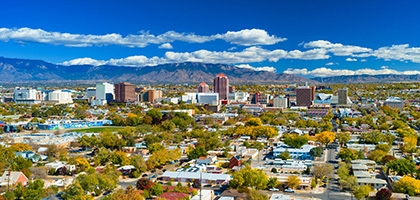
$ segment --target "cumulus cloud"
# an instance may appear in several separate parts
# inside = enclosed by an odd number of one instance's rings
[[[273,35],[269,35],[265,30],[259,29],[246,29],[238,31],[229,31],[223,34],[218,34],[207,36],[197,35],[193,33],[180,33],[173,31],[169,31],[159,35],[154,35],[144,31],[137,34],[131,34],[124,37],[121,34],[113,33],[103,35],[83,34],[79,34],[55,32],[51,32],[40,29],[34,29],[25,27],[17,29],[0,28],[0,41],[6,41],[13,40],[19,42],[33,42],[74,47],[100,46],[107,45],[117,45],[140,48],[145,47],[151,44],[164,44],[176,41],[191,43],[202,43],[217,40],[223,40],[229,43],[243,46],[262,45],[271,45],[286,40],[286,38],[280,38]]]
[[[304,44],[303,46],[306,48],[320,48],[325,49],[329,52],[336,56],[352,56],[357,55],[363,53],[369,53],[373,50],[372,49],[358,46],[350,45],[344,45],[340,43],[332,43],[328,41],[324,40],[319,40],[315,41],[312,41]]]
[[[239,52],[221,51],[215,51],[201,50],[190,52],[179,52],[167,51],[163,57],[157,57],[157,56],[149,58],[143,55],[133,56],[117,59],[111,59],[107,61],[100,61],[89,58],[81,58],[64,62],[61,64],[68,65],[80,63],[86,64],[90,62],[93,65],[100,65],[104,64],[113,65],[136,66],[155,66],[161,64],[181,62],[193,62],[216,63],[228,63],[235,64],[259,62],[265,61],[276,62],[281,59],[295,59],[310,60],[325,59],[329,58],[325,50],[319,49],[313,49],[306,51],[301,51],[297,50],[291,51],[287,51],[279,49],[271,50],[264,49],[260,47],[249,47]]]
[[[391,74],[404,75],[415,75],[420,74],[420,71],[416,70],[399,71],[382,67],[382,68],[378,70],[366,68],[364,69],[353,70],[343,69],[334,69],[322,67],[321,68],[317,68],[312,70],[309,70],[305,68],[301,69],[294,69],[290,68],[284,71],[283,73],[300,75],[318,77],[338,76],[345,75],[361,75],[365,74],[372,75]]]
[[[106,64],[106,61],[102,60],[97,60],[90,58],[84,57],[86,58],[79,58],[63,62],[62,64],[67,66],[70,65],[93,65],[95,66],[102,65]]]
[[[345,61],[350,62],[355,62],[358,60],[355,58],[346,58]]]
[[[335,65],[337,63],[331,62],[329,62],[324,65],[328,66]]]
[[[173,49],[173,46],[169,43],[165,43],[161,45],[157,48],[164,49]]]
[[[274,72],[277,70],[275,69],[277,68],[268,66],[260,67],[254,67],[248,64],[242,64],[238,65],[234,65],[239,68],[243,68],[250,69],[256,71],[265,71]]]
[[[382,47],[376,50],[372,53],[373,56],[386,60],[394,60],[407,61],[411,61],[416,63],[420,63],[420,47],[411,47],[410,48],[408,44],[403,44],[399,45],[393,45],[390,47]]]

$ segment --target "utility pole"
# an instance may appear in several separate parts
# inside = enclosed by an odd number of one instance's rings
[[[202,172],[200,169],[200,189],[199,200],[202,200]]]

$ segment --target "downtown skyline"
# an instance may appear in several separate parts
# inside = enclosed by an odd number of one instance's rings
[[[413,1],[398,2],[390,1],[339,1],[267,1],[263,3],[254,1],[214,1],[210,2],[192,1],[162,1],[158,3],[138,1],[115,2],[111,1],[73,1],[53,2],[44,0],[31,2],[19,1],[5,3],[0,22],[0,56],[15,58],[40,59],[49,62],[66,65],[88,64],[93,65],[120,65],[137,67],[184,62],[222,63],[235,65],[239,67],[296,74],[308,77],[365,74],[420,74],[420,24],[417,14],[420,3]]]

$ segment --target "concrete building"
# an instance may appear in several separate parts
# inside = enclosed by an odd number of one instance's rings
[[[247,102],[250,95],[248,94],[250,93],[244,92],[233,92],[228,94],[228,100],[231,102]]]
[[[213,92],[219,94],[219,99],[222,100],[226,99],[228,98],[229,90],[229,80],[227,76],[222,73],[220,73],[215,77],[214,82]]]
[[[94,87],[88,87],[87,89],[86,87],[85,93],[86,93],[85,95],[86,99],[90,99],[90,98],[95,96],[96,94],[96,88]]]
[[[210,91],[209,87],[205,82],[201,82],[198,87],[198,93],[209,93]]]
[[[73,103],[72,95],[71,91],[67,90],[50,90],[48,91],[44,91],[42,92],[43,100],[51,103],[62,104],[66,104]]]
[[[14,90],[13,97],[13,102],[14,102],[18,104],[37,104],[41,103],[42,99],[42,92],[35,89],[25,88],[16,87]]]
[[[122,82],[115,85],[115,100],[118,102],[132,102],[137,101],[137,97],[135,93],[135,85],[131,84],[128,82]]]
[[[404,105],[402,100],[398,97],[391,97],[387,98],[384,102],[384,105],[387,106],[391,107],[392,108],[403,109]]]
[[[96,98],[94,102],[91,102],[95,105],[104,105],[113,101],[115,96],[114,93],[114,85],[106,82],[102,83],[96,84]]]
[[[218,105],[219,99],[219,94],[217,93],[197,93],[197,99],[198,103],[203,104]]]
[[[347,105],[348,103],[348,90],[347,88],[343,88],[343,89],[338,90],[338,104],[341,105]]]
[[[185,102],[186,103],[191,103],[189,104],[194,103],[192,104],[196,103],[197,103],[197,94],[195,93],[185,93],[185,94],[181,96],[181,101]]]
[[[156,100],[154,99],[162,98],[162,91],[160,90],[156,90],[152,89],[147,91],[148,95],[148,102],[152,103]]]
[[[304,86],[300,86],[295,89],[296,97],[296,106],[302,106],[309,107],[311,104],[312,106],[312,101],[314,100],[315,96],[315,92],[313,88],[314,87]]]
[[[305,160],[311,158],[310,151],[311,149],[316,147],[317,146],[309,145],[303,145],[302,148],[293,148],[279,147],[273,150],[273,156],[277,157],[282,153],[286,151],[288,151],[290,155],[291,158],[296,159]]]
[[[278,108],[288,108],[289,106],[288,98],[278,96],[274,98],[273,101],[273,107]]]

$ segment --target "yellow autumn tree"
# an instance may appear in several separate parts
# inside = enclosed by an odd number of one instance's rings
[[[295,175],[291,176],[290,175],[287,179],[287,184],[288,188],[290,188],[294,189],[300,185],[301,183],[301,181],[299,177]]]
[[[411,196],[419,195],[420,193],[420,180],[416,180],[416,179],[409,176],[404,176],[404,177],[400,179],[396,182],[395,183],[393,188],[395,192],[398,192],[408,194]]]
[[[403,139],[404,145],[403,144],[402,149],[404,152],[411,153],[415,153],[417,149],[416,147],[417,143],[417,137],[409,136],[408,137],[404,137]]]
[[[315,134],[316,141],[320,143],[326,147],[328,146],[328,144],[334,141],[336,137],[336,133],[334,132],[328,131],[324,131],[320,133],[316,135]]]
[[[23,151],[32,150],[31,146],[27,145],[29,144],[19,143],[15,143],[11,145],[11,148],[14,149],[14,150],[19,152]]]

